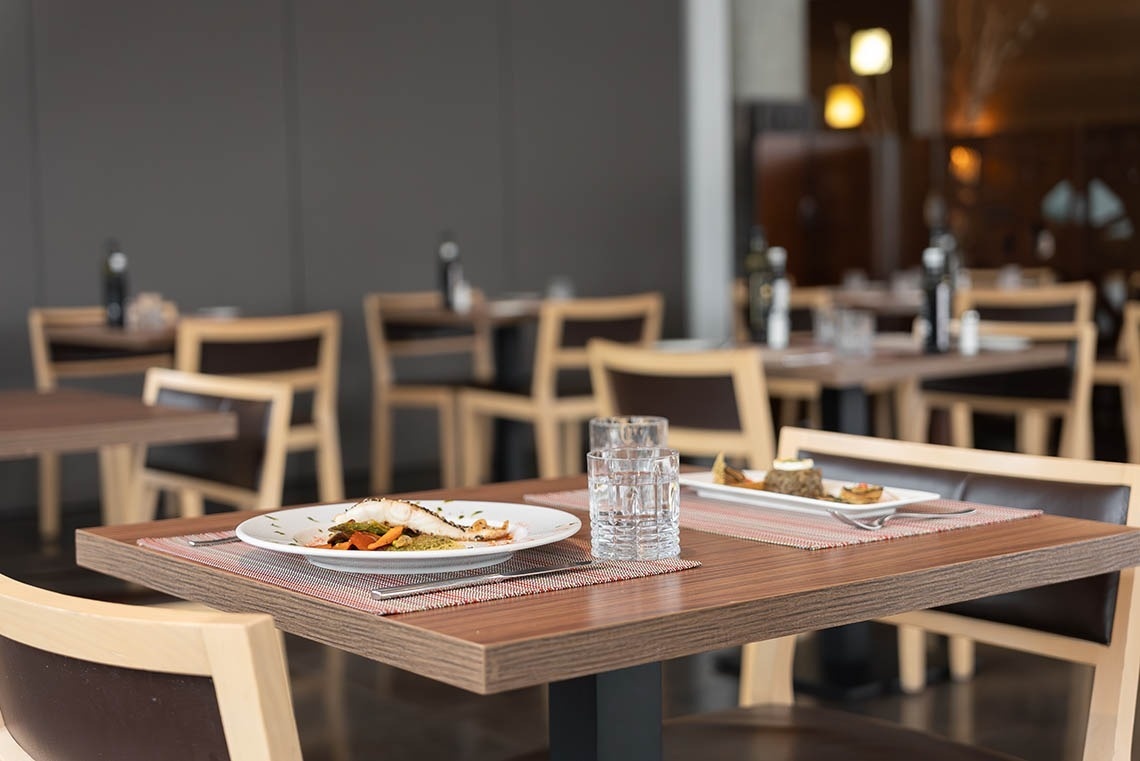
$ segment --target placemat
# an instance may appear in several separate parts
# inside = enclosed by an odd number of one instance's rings
[[[824,549],[940,532],[1014,520],[1040,515],[1043,511],[1004,507],[942,499],[913,504],[903,509],[935,512],[974,508],[976,512],[968,515],[934,519],[893,519],[881,529],[872,531],[852,527],[825,513],[815,514],[768,508],[701,497],[686,489],[681,490],[680,525],[684,528],[749,540],[812,550]],[[549,493],[524,495],[525,501],[546,506],[589,511],[588,489]]]
[[[233,531],[172,537],[138,539],[141,546],[356,609],[382,615],[427,610],[586,586],[674,572],[700,566],[699,561],[676,559],[645,561],[598,561],[587,569],[491,583],[454,590],[415,595],[383,601],[372,600],[370,591],[377,588],[474,575],[499,570],[533,568],[590,559],[589,535],[578,536],[549,545],[521,551],[504,563],[476,570],[436,574],[368,574],[343,572],[320,568],[309,563],[302,556],[274,552],[238,542],[201,547],[189,546],[188,539],[220,538],[233,535]]]

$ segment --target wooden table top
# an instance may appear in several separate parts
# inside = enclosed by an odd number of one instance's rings
[[[229,529],[254,513],[224,513],[198,518],[80,529],[77,533],[77,562],[82,566],[226,610],[270,612],[281,629],[481,694],[552,682],[837,625],[1140,565],[1140,530],[1049,515],[992,525],[827,550],[809,551],[682,530],[682,557],[701,561],[701,567],[669,574],[430,611],[384,616],[357,611],[138,546],[137,538]],[[584,476],[540,481],[526,481],[415,495],[520,502],[523,495],[584,486]]]
[[[236,416],[230,412],[187,410],[145,405],[139,398],[81,389],[62,388],[52,392],[39,393],[33,390],[0,390],[0,459],[26,457],[42,452],[71,452],[86,451],[110,445],[178,442],[227,438],[237,435]]]
[[[86,347],[130,351],[144,353],[152,352],[159,353],[173,352],[175,344],[175,330],[173,326],[161,328],[121,328],[104,325],[93,325],[74,327],[59,327],[48,329],[47,334],[49,342]]]
[[[516,299],[489,299],[480,310],[478,306],[466,313],[459,313],[442,306],[409,308],[385,308],[385,322],[421,326],[433,326],[444,327],[469,325],[478,318],[486,319],[493,325],[505,325],[537,319],[543,299],[518,298]]]
[[[925,354],[916,348],[904,346],[901,342],[878,343],[871,357],[841,357],[831,347],[813,346],[793,346],[783,350],[763,349],[765,370],[767,376],[814,380],[828,387],[838,388],[856,386],[876,381],[903,381],[913,378],[930,380],[1055,367],[1068,363],[1068,348],[1059,344],[1036,344],[1016,351],[982,351],[970,357],[954,352],[939,354]]]

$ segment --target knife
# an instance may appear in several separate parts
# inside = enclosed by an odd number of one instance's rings
[[[582,570],[595,564],[593,560],[584,560],[550,567],[521,569],[487,573],[439,581],[432,581],[375,589],[371,591],[372,598],[381,601],[410,595],[456,589],[502,581],[549,574],[573,570]]]

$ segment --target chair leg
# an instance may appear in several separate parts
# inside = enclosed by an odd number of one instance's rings
[[[563,438],[562,443],[563,461],[563,474],[576,474],[584,472],[582,425],[581,421],[574,420],[563,423]]]
[[[540,478],[552,478],[561,475],[560,466],[562,458],[559,449],[559,422],[548,416],[537,416],[534,421],[534,426],[538,472]]]
[[[1035,455],[1046,455],[1048,448],[1048,416],[1041,410],[1032,409],[1021,412],[1017,417],[1016,440],[1016,447],[1018,452]]]
[[[370,489],[374,495],[383,495],[389,493],[392,488],[393,447],[392,426],[393,411],[390,404],[375,398],[372,417],[372,440]]]
[[[912,625],[899,625],[898,630],[898,657],[900,681],[900,687],[905,694],[917,694],[923,691],[926,685],[926,631],[920,628]]]
[[[749,643],[743,647],[741,659],[741,678],[739,688],[738,704],[743,707],[754,705],[792,705],[793,701],[791,677],[796,637],[792,635],[771,640]]]
[[[923,397],[917,380],[912,379],[896,387],[894,394],[895,416],[898,438],[905,441],[918,442],[927,442],[930,437],[930,410]]]
[[[1122,384],[1120,388],[1121,400],[1125,425],[1125,433],[1127,454],[1129,463],[1140,463],[1140,411],[1134,408],[1134,403],[1140,403],[1140,399],[1135,399],[1130,384]]]
[[[806,402],[807,410],[807,418],[809,427],[818,430],[822,429],[822,407],[820,398],[817,396]]]
[[[60,487],[60,456],[53,452],[39,455],[38,472],[38,521],[41,540],[46,543],[56,542],[59,538],[61,518]]]
[[[874,436],[881,438],[892,438],[894,433],[894,423],[892,419],[892,394],[889,390],[873,394],[874,419],[873,424]]]
[[[968,681],[973,677],[975,670],[975,641],[968,637],[955,635],[949,637],[948,659],[951,677],[955,681]]]
[[[336,502],[343,501],[345,497],[344,480],[339,434],[339,428],[332,413],[319,422],[319,440],[316,453],[319,497],[322,502]]]
[[[460,473],[462,486],[475,486],[482,483],[484,475],[482,465],[484,461],[483,450],[491,448],[486,441],[480,441],[481,424],[479,411],[461,395],[458,400],[458,430],[460,445]]]
[[[204,498],[201,492],[190,489],[178,489],[179,513],[180,517],[199,517],[204,515]]]
[[[780,427],[793,427],[797,425],[797,420],[799,409],[799,399],[791,398],[783,398],[779,400],[779,421]]]
[[[455,396],[451,395],[438,406],[438,428],[439,450],[441,473],[441,483],[444,488],[453,488],[457,486],[459,478],[457,461],[457,414],[455,400]]]
[[[951,404],[950,411],[951,443],[954,447],[966,448],[973,448],[973,429],[972,410],[968,404],[959,402]]]

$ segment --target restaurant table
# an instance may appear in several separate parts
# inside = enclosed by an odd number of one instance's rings
[[[84,389],[62,388],[49,392],[26,390],[0,390],[0,459],[18,459],[49,452],[70,453],[109,448],[112,467],[101,475],[103,522],[113,523],[121,519],[131,451],[137,445],[178,443],[229,438],[237,434],[237,419],[233,412],[177,409],[169,407],[147,405],[139,398]]]
[[[682,558],[700,562],[700,567],[640,578],[410,613],[379,616],[138,545],[138,539],[228,530],[256,513],[243,512],[82,529],[77,532],[78,565],[180,597],[230,611],[270,613],[282,630],[483,695],[549,683],[551,760],[656,761],[662,757],[661,662],[682,656],[1118,570],[1140,564],[1140,529],[1049,515],[953,531],[812,551],[681,529]],[[579,476],[422,493],[412,497],[522,502],[524,495],[584,488],[585,478]]]
[[[765,371],[768,376],[814,380],[822,385],[821,404],[822,424],[824,429],[861,435],[870,435],[866,388],[867,384],[887,382],[897,385],[901,393],[917,393],[917,383],[922,381],[1009,372],[1059,366],[1069,362],[1067,347],[1055,344],[1034,344],[1015,350],[983,351],[969,357],[954,351],[938,354],[924,354],[908,334],[893,333],[877,335],[870,356],[842,356],[831,347],[810,344],[796,345],[781,350],[763,349]],[[922,432],[900,430],[900,438],[917,441]]]

